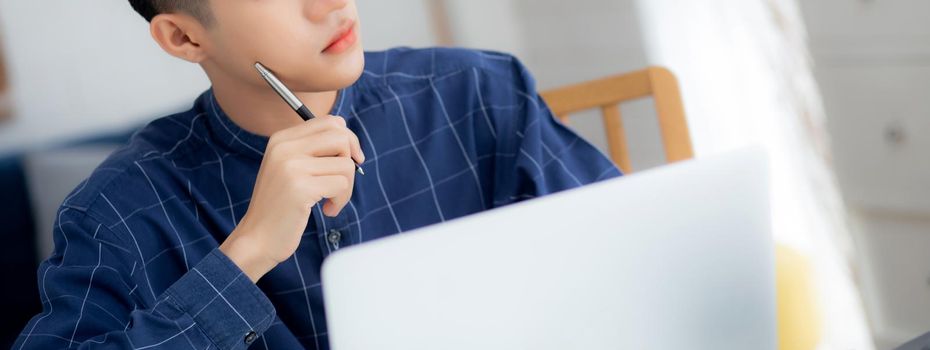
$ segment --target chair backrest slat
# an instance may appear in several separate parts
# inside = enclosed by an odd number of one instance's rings
[[[667,163],[693,158],[692,145],[677,80],[669,70],[661,67],[650,67],[643,70],[581,83],[555,89],[540,93],[553,113],[566,124],[571,114],[586,110],[599,108],[603,116],[604,127],[607,135],[609,152],[612,159],[625,174],[633,171],[630,160],[630,154],[619,105],[624,102],[650,96],[654,98],[661,136]]]

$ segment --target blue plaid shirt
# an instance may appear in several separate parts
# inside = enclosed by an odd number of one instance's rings
[[[457,49],[398,49],[367,54],[365,72],[355,84],[341,91],[331,114],[343,116],[360,139],[367,161],[362,165],[368,174],[356,178],[353,198],[337,218],[324,217],[317,204],[296,253],[254,284],[218,248],[246,211],[268,138],[245,131],[232,122],[217,103],[211,89],[200,95],[190,111],[154,120],[104,162],[62,202],[55,227],[55,251],[38,269],[40,296],[44,310],[26,325],[13,349],[93,348],[170,349],[325,349],[329,347],[320,283],[321,262],[331,253],[344,247],[621,175],[607,157],[555,120],[535,90],[533,78],[517,60],[505,54]]]

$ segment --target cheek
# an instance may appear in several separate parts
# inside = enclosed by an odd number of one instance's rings
[[[278,69],[284,69],[293,64],[294,56],[305,56],[305,52],[299,51],[300,45],[294,41],[285,39],[289,36],[265,35],[258,35],[254,33],[250,37],[239,39],[237,45],[241,46],[243,56],[251,61],[260,61]]]
[[[269,67],[281,65],[285,66],[293,64],[290,57],[299,56],[306,57],[312,44],[305,29],[301,29],[301,25],[293,25],[286,17],[276,21],[261,21],[246,16],[233,18],[227,22],[238,23],[234,26],[226,26],[217,29],[216,37],[220,47],[219,55],[225,54],[231,57],[222,58],[227,61],[238,60],[242,64],[250,66],[256,61],[266,63]]]
[[[290,32],[270,35],[261,35],[261,37],[251,38],[248,42],[249,47],[245,53],[251,61],[259,60],[274,70],[286,75],[310,68],[319,64],[320,55],[318,45],[308,33]],[[263,32],[267,34],[272,32]]]
[[[323,91],[343,88],[355,82],[361,74],[364,64],[364,56],[360,37],[353,50],[335,56],[325,55],[320,52],[323,45],[319,39],[313,37],[315,29],[298,25],[290,26],[278,22],[260,26],[261,30],[245,30],[246,26],[232,28],[216,33],[216,46],[213,52],[214,59],[226,71],[237,76],[241,79],[253,80],[258,79],[253,67],[254,62],[261,62],[275,72],[281,80],[294,91]]]

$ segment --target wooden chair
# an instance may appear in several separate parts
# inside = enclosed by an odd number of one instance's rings
[[[598,108],[602,111],[605,130],[607,134],[609,154],[612,159],[625,174],[633,172],[629,155],[629,150],[619,107],[620,103],[650,96],[654,98],[662,141],[665,151],[666,159],[669,163],[693,158],[692,145],[676,77],[668,70],[661,67],[650,67],[643,70],[582,83],[542,92],[541,95],[556,116],[566,123],[572,113]]]
[[[640,71],[587,82],[543,92],[542,96],[557,117],[566,123],[571,114],[590,109],[600,108],[603,115],[604,125],[608,138],[609,152],[613,161],[627,174],[632,172],[629,157],[629,152],[619,109],[620,103],[652,95],[654,99],[667,163],[693,158],[692,146],[676,79],[669,70],[659,67],[650,67]],[[814,299],[809,262],[795,251],[779,244],[776,249],[776,287],[779,349],[804,350],[815,349],[821,338],[820,332],[822,328]]]

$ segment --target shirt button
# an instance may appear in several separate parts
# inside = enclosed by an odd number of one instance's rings
[[[327,239],[331,244],[336,245],[341,241],[342,234],[340,231],[333,229],[332,231],[331,229],[327,236]]]
[[[245,336],[244,341],[246,344],[250,344],[254,342],[258,336],[257,336],[256,332],[252,331],[251,331]]]

